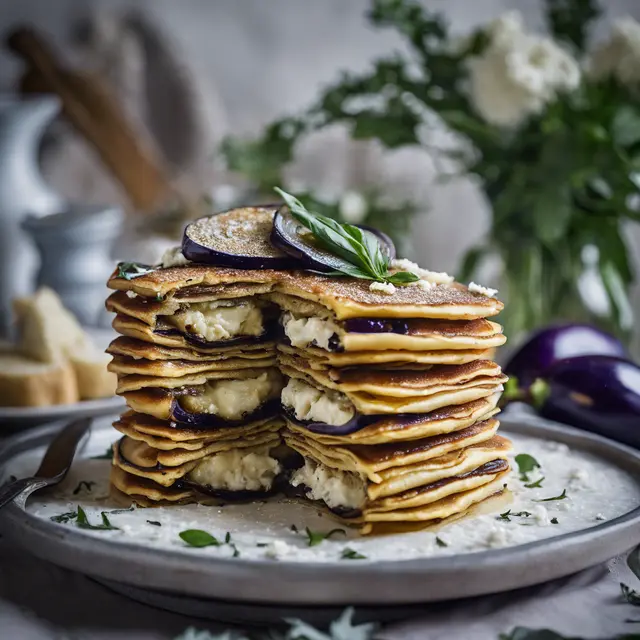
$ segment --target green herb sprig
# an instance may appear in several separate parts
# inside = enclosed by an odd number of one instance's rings
[[[533,501],[537,502],[545,502],[562,500],[567,498],[566,487],[561,494],[557,496],[542,499],[536,500]]]
[[[511,521],[511,517],[531,517],[531,512],[523,511],[512,513],[510,509],[509,510],[499,515],[496,519],[506,521]]]
[[[444,548],[450,546],[444,540],[437,536],[436,536],[435,540],[438,547]]]
[[[322,532],[315,532],[306,527],[305,529],[308,539],[308,546],[311,547],[320,544],[323,540],[328,539],[333,535],[339,533],[346,536],[346,532],[344,529],[338,528],[333,529],[326,533]]]
[[[352,277],[403,286],[419,280],[419,276],[410,272],[402,272],[390,273],[389,268],[389,259],[381,250],[380,243],[374,235],[352,225],[339,223],[331,218],[310,212],[306,208],[296,197],[275,186],[275,191],[281,196],[287,205],[292,216],[312,233],[319,245],[341,259],[335,268],[338,272]]]
[[[545,479],[545,477],[540,477],[537,481],[525,484],[525,488],[540,488],[542,487],[542,483]]]
[[[84,510],[81,506],[77,506],[77,514],[76,525],[80,528],[91,530],[118,530],[119,528],[112,525],[105,511],[101,512],[101,516],[102,524],[98,525],[94,525],[90,523]]]
[[[342,550],[341,557],[343,559],[348,559],[352,560],[367,559],[367,556],[361,554],[355,550],[348,547],[346,547]]]
[[[130,262],[120,262],[117,266],[117,278],[122,278],[126,280],[131,280],[143,276],[156,270],[156,269],[148,265]]]

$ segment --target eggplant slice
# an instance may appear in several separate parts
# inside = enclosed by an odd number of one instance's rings
[[[277,209],[274,205],[262,207],[242,207],[198,219],[187,226],[183,235],[182,249],[184,256],[192,262],[241,269],[292,269],[301,268],[300,263],[271,243],[270,238],[274,216]]]
[[[345,262],[343,258],[337,256],[315,244],[311,232],[302,225],[284,208],[279,208],[274,216],[271,234],[271,243],[285,253],[301,262],[303,268],[324,272],[331,272],[338,271]],[[354,225],[362,230],[366,234],[374,235],[380,245],[382,253],[390,260],[394,258],[396,254],[393,242],[387,235],[370,227],[359,225]]]

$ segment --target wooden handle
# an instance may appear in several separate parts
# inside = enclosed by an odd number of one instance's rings
[[[89,143],[95,147],[106,166],[125,189],[136,210],[151,211],[175,195],[165,174],[140,142],[122,110],[105,88],[99,78],[84,73],[65,69],[57,59],[56,54],[44,39],[31,29],[22,28],[13,32],[7,39],[8,47],[29,65],[22,86],[24,92],[45,91],[56,94],[61,100],[64,115]]]

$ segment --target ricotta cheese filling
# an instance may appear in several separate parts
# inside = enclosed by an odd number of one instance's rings
[[[355,474],[334,469],[310,459],[306,459],[304,466],[294,471],[290,479],[290,484],[295,487],[303,485],[307,488],[306,495],[309,499],[322,501],[330,508],[343,507],[353,509],[361,508],[366,500],[366,492],[363,480]]]
[[[294,347],[306,347],[312,344],[329,351],[329,342],[333,334],[341,334],[341,329],[336,323],[329,319],[324,319],[316,317],[308,317],[296,318],[289,311],[282,315],[282,322],[285,333]]]
[[[281,387],[280,379],[277,373],[270,374],[266,372],[255,378],[223,380],[213,380],[198,388],[196,395],[189,395],[181,398],[180,403],[186,410],[196,413],[204,413],[217,415],[226,420],[239,420],[245,415],[253,412],[270,398],[276,396]]]
[[[165,268],[188,265],[191,262],[183,255],[181,245],[167,249],[163,254],[161,260],[162,267]]]
[[[201,461],[188,475],[189,480],[202,486],[233,491],[266,491],[272,488],[275,477],[281,472],[281,465],[279,461],[269,455],[268,449],[258,450],[236,449],[218,453]]]
[[[282,391],[281,398],[282,405],[292,410],[297,420],[316,422],[339,426],[345,424],[355,416],[355,409],[353,405],[344,394],[332,391],[323,391],[299,379],[291,378]]]
[[[238,336],[260,336],[264,329],[262,312],[255,302],[250,300],[239,301],[220,301],[193,303],[184,311],[179,312],[166,318],[169,323],[184,332],[194,334],[210,342],[229,339]]]

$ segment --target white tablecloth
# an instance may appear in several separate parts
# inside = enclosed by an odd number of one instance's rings
[[[118,595],[85,577],[38,560],[0,538],[0,640],[48,640],[57,639],[92,640],[170,640],[190,626],[215,631],[223,630],[210,622],[194,619],[145,606]],[[606,565],[584,572],[570,579],[512,594],[505,594],[433,607],[421,618],[391,625],[381,630],[378,637],[387,640],[498,640],[498,636],[516,627],[549,628],[574,637],[609,638],[622,633],[640,632],[640,623],[624,622],[629,619],[640,619],[640,609],[622,602],[618,582],[622,581],[637,589],[640,585],[621,558]]]

